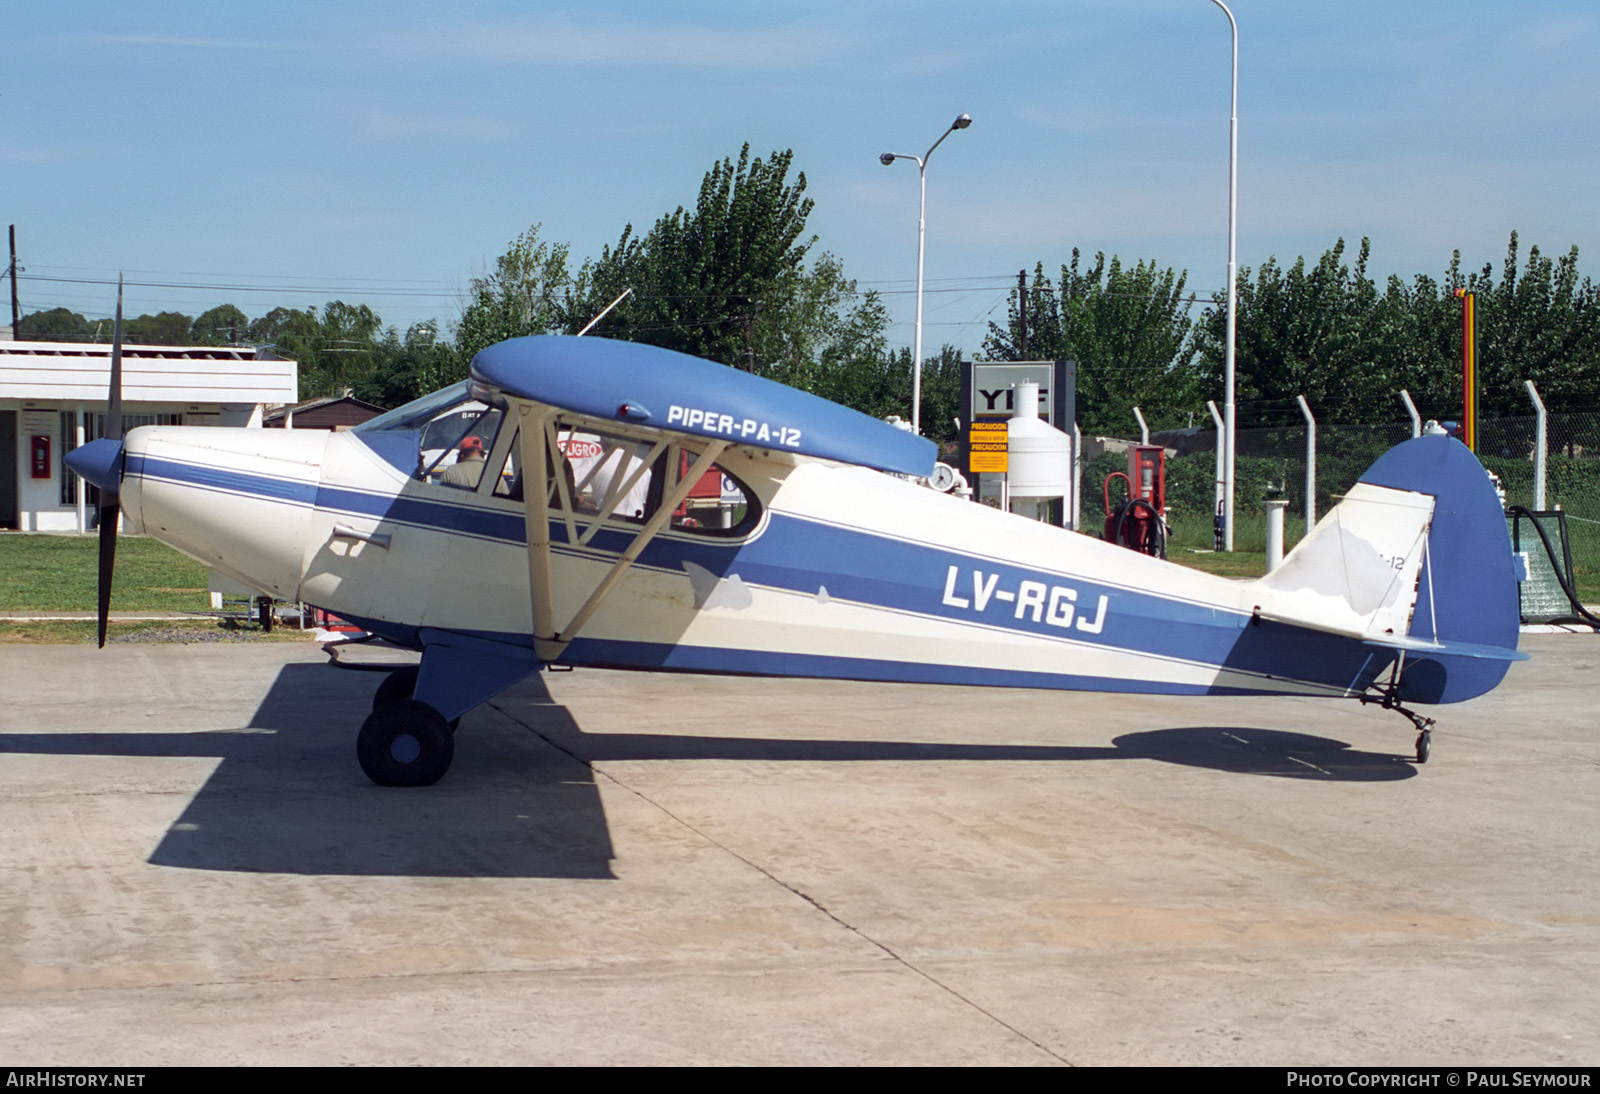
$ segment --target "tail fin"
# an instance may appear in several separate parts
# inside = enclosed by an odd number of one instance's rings
[[[1452,436],[1425,436],[1400,444],[1380,458],[1361,478],[1363,484],[1431,494],[1435,500],[1426,553],[1419,577],[1409,636],[1448,648],[1455,645],[1502,651],[1502,657],[1437,655],[1411,650],[1401,680],[1401,698],[1412,702],[1445,703],[1462,701],[1487,692],[1499,683],[1515,655],[1520,624],[1516,574],[1504,511],[1485,470],[1471,451]]]
[[[1256,582],[1257,611],[1266,618],[1360,639],[1367,645],[1404,658],[1399,697],[1412,703],[1450,703],[1481,695],[1501,682],[1510,660],[1518,660],[1519,607],[1509,534],[1499,499],[1482,466],[1464,445],[1448,436],[1426,436],[1397,445],[1377,461],[1343,499],[1272,573]]]

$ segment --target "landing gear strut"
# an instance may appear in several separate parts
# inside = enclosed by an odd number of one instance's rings
[[[1389,678],[1382,686],[1379,695],[1363,695],[1359,697],[1363,704],[1379,704],[1383,709],[1396,711],[1409,719],[1418,731],[1415,747],[1416,764],[1426,764],[1431,753],[1431,729],[1436,723],[1434,719],[1423,717],[1401,703],[1399,695],[1399,680],[1405,658],[1403,653],[1396,659]]]
[[[420,666],[407,666],[390,672],[378,686],[373,696],[372,707],[374,713],[387,703],[403,698],[408,699],[413,697],[420,674]],[[453,732],[458,728],[461,719],[458,717],[447,722],[449,729]]]
[[[377,785],[415,787],[433,785],[450,769],[454,754],[454,733],[463,714],[540,668],[533,650],[474,638],[465,634],[438,634],[438,640],[424,646],[420,665],[370,666],[389,673],[373,692],[372,710],[357,735],[357,755],[363,771]]]
[[[387,703],[400,698],[412,698],[420,673],[419,666],[408,666],[390,672],[378,686],[373,696],[372,709],[375,711]]]

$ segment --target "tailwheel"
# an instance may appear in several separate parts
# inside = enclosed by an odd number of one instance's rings
[[[1388,680],[1380,684],[1373,685],[1379,692],[1375,695],[1359,695],[1359,700],[1363,705],[1376,704],[1387,710],[1393,710],[1410,720],[1419,732],[1415,745],[1415,762],[1419,765],[1427,763],[1431,752],[1431,729],[1436,724],[1434,719],[1424,717],[1403,705],[1400,698],[1400,680],[1406,655],[1402,652],[1392,666]]]
[[[438,711],[424,703],[410,698],[398,698],[381,705],[365,720],[357,736],[357,756],[363,770],[376,785],[411,787],[433,785],[448,771],[453,759],[454,741],[450,725]]]

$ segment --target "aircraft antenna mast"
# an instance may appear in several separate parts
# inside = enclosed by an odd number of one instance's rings
[[[576,337],[581,337],[586,334],[610,312],[622,302],[633,291],[630,286],[620,294],[577,333]]]

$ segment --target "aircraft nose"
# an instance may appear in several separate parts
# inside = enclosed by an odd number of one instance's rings
[[[124,449],[121,441],[110,438],[100,438],[73,449],[64,458],[68,468],[99,489],[114,494],[119,492],[124,463]]]

